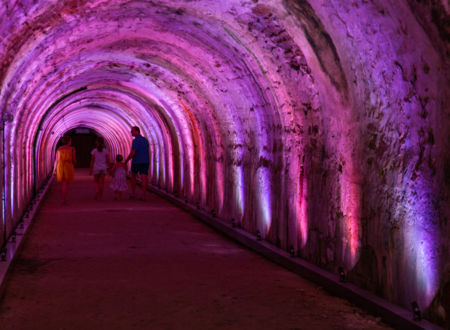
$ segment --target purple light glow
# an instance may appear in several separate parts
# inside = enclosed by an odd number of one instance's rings
[[[429,182],[423,179],[418,182],[409,184],[404,187],[407,193],[403,203],[398,205],[397,212],[404,213],[409,221],[404,224],[404,246],[403,248],[407,255],[407,262],[402,267],[401,271],[412,274],[415,279],[415,285],[409,289],[408,296],[410,300],[418,300],[419,306],[428,306],[433,299],[439,286],[439,282],[436,275],[439,267],[439,256],[438,224],[436,220],[439,217],[433,212],[430,187]]]
[[[258,207],[258,212],[257,217],[258,221],[257,226],[261,233],[263,239],[268,234],[271,228],[272,219],[271,196],[271,176],[269,170],[265,167],[261,167],[256,170],[255,188],[257,192],[258,199],[257,203]]]
[[[244,214],[245,207],[244,188],[244,177],[242,171],[242,167],[235,167],[233,172],[234,176],[235,197],[235,201],[237,208],[237,215],[239,219],[243,219],[242,218]]]

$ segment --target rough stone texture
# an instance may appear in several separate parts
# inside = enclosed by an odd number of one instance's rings
[[[15,120],[5,123],[4,215],[8,234],[19,218],[36,185],[52,170],[54,148],[60,135],[76,126],[89,126],[105,136],[113,152],[128,153],[130,125],[138,124],[152,143],[152,183],[178,195],[256,234],[258,230],[265,239],[285,249],[293,248],[298,255],[333,272],[343,266],[353,282],[407,308],[415,299],[431,320],[442,323],[449,321],[450,239],[450,192],[449,45],[449,10],[447,1],[288,0],[178,1],[7,1],[0,9],[0,106],[3,113],[12,114]]]

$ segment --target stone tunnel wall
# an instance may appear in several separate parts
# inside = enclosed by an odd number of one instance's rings
[[[415,299],[430,319],[443,324],[450,316],[450,222],[450,170],[449,66],[449,9],[446,1],[288,0],[280,1],[237,0],[213,3],[209,1],[9,1],[0,10],[0,106],[3,113],[2,151],[4,168],[2,179],[3,212],[0,242],[4,241],[20,218],[35,189],[52,170],[56,143],[61,135],[74,127],[90,127],[105,136],[114,153],[129,153],[129,126],[138,125],[150,140],[152,156],[150,182],[252,232],[260,232],[264,239],[287,250],[293,248],[299,256],[332,272],[344,266],[350,281],[408,309]]]

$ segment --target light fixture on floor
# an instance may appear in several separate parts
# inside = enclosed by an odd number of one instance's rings
[[[4,113],[2,117],[3,121],[6,122],[12,122],[14,118],[12,114],[8,113]]]
[[[7,250],[6,246],[5,246],[1,248],[0,251],[0,261],[6,261],[6,258]]]
[[[261,241],[262,239],[260,230],[258,229],[256,232],[256,236],[258,241]]]
[[[26,208],[24,216],[27,218],[29,217],[32,209],[31,204],[28,204],[27,208]]]
[[[341,282],[345,282],[345,277],[346,279],[345,273],[343,267],[339,267],[338,271],[339,273],[339,281]]]
[[[420,310],[417,302],[415,301],[414,300],[411,304],[412,306],[413,316],[413,320],[415,321],[419,321],[423,318],[421,316],[421,312]]]

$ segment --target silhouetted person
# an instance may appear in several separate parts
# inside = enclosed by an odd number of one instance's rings
[[[141,200],[145,200],[145,196],[147,185],[147,180],[149,165],[149,143],[147,139],[140,135],[140,130],[137,126],[133,126],[131,130],[131,134],[134,138],[131,149],[130,153],[127,158],[125,162],[126,164],[132,158],[131,169],[131,181],[132,195],[130,195],[130,198],[135,198],[136,176],[138,174],[140,174],[142,181],[142,193]]]
[[[96,141],[96,148],[92,150],[91,154],[90,171],[90,175],[94,174],[95,194],[94,200],[101,199],[103,195],[104,185],[104,181],[107,170],[110,165],[109,153],[105,146],[104,140],[102,137],[98,137]]]
[[[62,139],[62,145],[57,150],[57,161],[56,170],[57,180],[62,183],[62,203],[65,205],[68,191],[68,183],[74,181],[74,166],[76,162],[76,156],[75,149],[71,145],[71,138],[68,136],[64,136]]]

